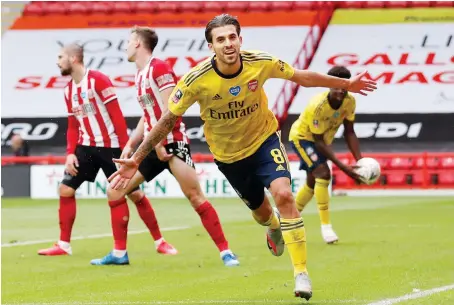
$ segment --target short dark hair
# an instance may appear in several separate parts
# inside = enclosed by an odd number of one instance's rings
[[[350,79],[351,77],[351,73],[346,67],[342,66],[335,66],[328,71],[328,75],[345,79]]]
[[[150,51],[153,52],[158,42],[158,37],[156,33],[152,28],[146,27],[135,26],[131,31],[131,33],[136,33],[141,39],[144,43],[146,48]]]
[[[212,43],[212,30],[215,28],[221,27],[229,25],[234,25],[236,29],[237,35],[239,36],[241,31],[241,27],[239,22],[237,18],[231,15],[227,14],[222,14],[217,16],[216,16],[206,25],[205,34],[206,41],[209,43]]]

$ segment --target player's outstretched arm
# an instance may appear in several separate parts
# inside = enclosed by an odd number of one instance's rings
[[[350,92],[358,93],[366,96],[368,92],[373,92],[377,87],[377,82],[370,80],[362,80],[363,77],[367,71],[365,71],[358,75],[350,79],[344,79],[331,76],[312,71],[295,69],[294,73],[290,80],[302,86],[307,87],[316,87],[337,88],[344,89]]]
[[[136,128],[132,133],[128,141],[122,151],[120,158],[121,159],[129,158],[133,153],[138,144],[142,142],[144,131],[144,116],[142,116],[138,123]]]
[[[171,132],[177,121],[178,117],[171,112],[167,110],[155,126],[153,127],[132,157],[132,158],[136,164],[140,164],[144,159],[152,150],[155,146],[159,143]]]
[[[357,161],[362,158],[359,141],[354,130],[354,122],[345,119],[343,123],[344,127],[344,137],[349,149],[354,157],[356,161]]]
[[[348,166],[340,161],[335,155],[333,151],[330,146],[325,143],[323,138],[323,134],[319,135],[320,134],[313,134],[314,139],[314,143],[317,150],[330,160],[343,171],[349,176],[353,179],[358,181],[359,183],[359,176],[354,172],[354,168]]]

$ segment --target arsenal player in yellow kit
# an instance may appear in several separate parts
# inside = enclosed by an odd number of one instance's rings
[[[272,255],[281,256],[286,245],[293,265],[295,284],[294,294],[308,300],[312,295],[312,289],[306,266],[306,235],[303,221],[296,207],[290,185],[290,174],[287,156],[278,131],[278,123],[273,113],[268,107],[268,101],[262,85],[270,78],[280,78],[289,80],[306,87],[342,88],[354,92],[363,93],[376,89],[375,82],[362,80],[363,73],[349,80],[308,71],[298,70],[269,54],[261,51],[240,51],[242,41],[240,24],[235,17],[224,14],[215,17],[206,25],[205,36],[213,56],[192,69],[180,80],[170,96],[168,110],[152,129],[133,156],[129,159],[114,160],[122,166],[110,179],[112,188],[124,188],[137,170],[138,166],[146,156],[169,132],[177,121],[193,103],[199,103],[201,117],[204,121],[204,130],[207,142],[219,169],[225,176],[241,198],[251,210],[253,217],[259,224],[267,227],[267,242]],[[276,203],[277,209],[273,209],[264,192],[265,187],[269,189]]]
[[[330,146],[340,125],[344,125],[344,136],[350,150],[357,161],[361,158],[359,143],[353,127],[355,116],[356,102],[354,97],[345,89],[335,88],[317,95],[313,97],[301,115],[292,125],[289,137],[292,147],[300,159],[300,170],[306,170],[307,178],[305,185],[297,192],[296,201],[297,208],[301,212],[315,194],[321,223],[321,232],[326,243],[331,244],[337,242],[338,238],[331,225],[329,211],[329,192],[328,188],[331,178],[331,173],[327,163],[328,158],[348,175],[358,181],[358,175],[354,172],[354,168],[344,164],[337,159]],[[327,71],[329,75],[347,79],[351,79],[351,73],[346,67],[336,66]]]

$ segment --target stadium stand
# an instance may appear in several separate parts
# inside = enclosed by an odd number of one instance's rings
[[[2,3],[2,17],[9,16],[9,21],[2,18],[2,36],[4,27],[10,27],[11,21],[18,18],[23,10],[23,18],[43,18],[60,18],[83,15],[92,17],[107,16],[111,17],[135,14],[152,14],[156,16],[181,16],[185,14],[213,14],[224,12],[235,14],[271,14],[303,12],[311,12],[312,18],[307,26],[307,30],[298,42],[300,46],[299,50],[293,54],[294,60],[293,65],[300,68],[311,68],[318,71],[324,70],[325,66],[319,64],[317,58],[325,48],[333,49],[331,36],[329,36],[336,14],[343,11],[365,10],[363,11],[386,10],[390,12],[405,10],[454,8],[454,1],[300,1],[296,2],[292,1],[235,1],[223,2],[209,1],[205,2],[193,1],[182,2],[148,1],[130,2],[126,1],[108,2],[102,1],[80,2],[61,1],[47,2],[33,1],[29,3],[17,2],[6,4]],[[429,135],[427,141],[420,141],[416,138],[405,141],[401,138],[386,141],[372,137],[367,139],[363,147],[367,155],[376,158],[382,166],[382,177],[372,186],[358,186],[335,166],[333,170],[333,184],[335,189],[380,189],[384,188],[397,189],[450,189],[454,188],[454,152],[454,139],[443,137],[446,132],[441,132],[437,135]],[[293,101],[300,99],[303,106],[307,101],[307,93],[299,93],[301,88],[285,81],[274,97],[273,110],[279,119],[285,135],[296,114],[300,112],[300,107],[292,113],[291,108]],[[32,142],[32,152],[42,155],[52,154],[52,156],[14,157],[2,156],[2,166],[16,164],[64,164],[64,157],[59,156],[65,148],[61,145],[35,146]],[[213,162],[211,155],[206,154],[208,148],[196,141],[195,162]],[[435,130],[441,127],[435,124],[439,117],[431,114],[421,114],[420,118],[426,120],[424,125],[434,125]],[[450,108],[449,101],[454,95],[447,91],[441,93],[446,103],[439,103],[440,107]],[[10,133],[4,132],[8,123],[2,123],[2,145],[7,144]],[[378,112],[379,116],[385,118],[384,123],[394,122],[396,117],[391,114]],[[338,155],[345,163],[354,164],[351,155],[342,152]],[[60,125],[64,131],[66,122],[61,118],[53,118],[51,123]],[[201,121],[192,124],[194,133],[200,134]],[[345,151],[345,145],[335,143],[336,150]],[[377,112],[372,112],[365,115],[368,119],[375,116]],[[380,122],[376,122],[374,133],[380,128]],[[290,161],[297,161],[296,156],[290,154]],[[453,23],[452,16],[445,21]],[[452,112],[447,109],[446,114],[452,116]],[[407,134],[412,126],[406,126]],[[22,26],[19,21],[15,26]],[[358,48],[352,44],[352,49]],[[30,125],[37,126],[37,122]]]
[[[1,14],[2,18],[1,33],[3,37],[3,34],[14,22],[22,13],[24,9],[28,3],[28,1],[2,1],[1,4],[2,13]]]

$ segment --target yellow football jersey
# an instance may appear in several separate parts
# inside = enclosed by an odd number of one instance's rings
[[[356,104],[355,99],[349,92],[345,98],[340,108],[336,110],[332,109],[328,101],[328,97],[329,91],[314,96],[305,109],[299,117],[293,124],[291,128],[289,137],[290,141],[306,140],[309,141],[314,142],[313,134],[324,134],[324,140],[326,144],[331,144],[339,127],[343,122],[345,118],[350,121],[354,121]]]
[[[293,76],[294,70],[290,65],[266,53],[259,51],[241,51],[242,67],[235,75],[223,75],[214,65],[215,55],[195,67],[180,80],[170,96],[169,103],[169,110],[174,114],[180,116],[195,102],[199,102],[201,117],[204,122],[204,130],[206,139],[210,149],[216,159],[225,163],[232,163],[252,155],[268,137],[277,131],[278,123],[273,113],[268,107],[268,100],[263,88],[264,83],[271,78],[289,79]]]

